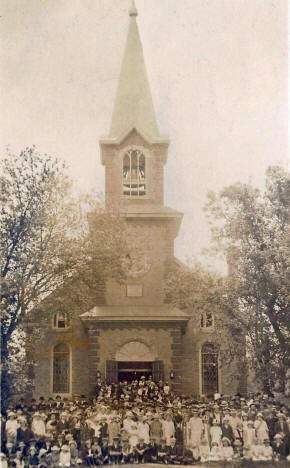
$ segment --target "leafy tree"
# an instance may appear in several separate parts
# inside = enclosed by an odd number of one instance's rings
[[[213,336],[207,335],[219,345],[221,360],[221,365],[230,370],[228,378],[243,383],[247,369],[246,367],[245,340],[242,327],[238,321],[232,319],[232,314],[228,315],[228,307],[225,303],[225,295],[227,280],[223,275],[206,269],[199,262],[191,262],[186,265],[177,262],[168,269],[165,286],[167,302],[185,311],[191,318],[192,326],[198,330],[201,322],[201,317],[211,316],[214,320]],[[244,391],[239,385],[239,390]]]
[[[257,376],[262,383],[265,391],[271,391],[278,379],[283,385],[287,368],[289,364],[289,276],[290,272],[289,255],[289,231],[290,184],[289,173],[280,167],[270,167],[267,171],[264,189],[256,189],[250,184],[237,183],[223,189],[219,194],[209,193],[205,209],[210,221],[214,254],[222,253],[228,260],[230,274],[226,282],[223,298],[224,306],[232,320],[244,329],[247,339],[252,364]]]
[[[46,155],[40,155],[33,146],[24,150],[17,156],[8,151],[2,162],[1,189],[1,238],[0,242],[1,256],[1,333],[2,395],[7,397],[12,388],[11,376],[15,370],[15,356],[23,341],[23,325],[32,313],[43,311],[39,305],[53,292],[62,288],[65,284],[80,278],[89,286],[99,275],[103,278],[108,274],[121,278],[122,274],[122,256],[126,248],[124,233],[124,223],[117,215],[105,212],[99,200],[95,200],[91,197],[84,197],[80,200],[74,200],[71,195],[71,183],[61,162]]]

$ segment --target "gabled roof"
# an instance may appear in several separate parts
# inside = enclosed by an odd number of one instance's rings
[[[151,139],[156,139],[160,138],[155,115],[153,104],[144,61],[142,46],[136,21],[137,11],[135,7],[130,12],[130,23],[124,55],[121,70],[109,136],[111,138],[118,138],[133,128],[137,128]]]

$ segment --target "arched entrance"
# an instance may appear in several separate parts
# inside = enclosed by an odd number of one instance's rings
[[[107,382],[129,381],[138,380],[143,376],[148,379],[151,376],[154,381],[163,380],[163,362],[156,360],[155,356],[151,349],[145,344],[139,341],[130,341],[122,346],[116,353],[115,360],[106,362],[106,378]]]
[[[132,341],[122,346],[116,353],[116,360],[118,363],[118,380],[121,381],[127,380],[125,381],[139,380],[144,375],[147,379],[153,373],[152,364],[155,360],[153,355],[149,347],[145,344],[139,341]]]

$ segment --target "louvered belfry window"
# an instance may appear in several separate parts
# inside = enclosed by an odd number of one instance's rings
[[[213,394],[219,391],[218,378],[218,348],[215,344],[211,343],[206,343],[202,346],[201,355],[201,362],[202,370],[201,368],[202,376],[202,394],[207,395]]]
[[[70,351],[67,345],[62,343],[55,346],[53,352],[53,393],[69,393],[70,389]]]
[[[130,149],[125,153],[123,160],[123,195],[130,197],[141,197],[146,195],[146,184],[145,161],[145,156],[140,150],[136,149]]]

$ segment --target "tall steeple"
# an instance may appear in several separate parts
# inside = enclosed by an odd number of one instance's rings
[[[126,45],[120,74],[118,87],[112,119],[109,138],[117,138],[134,128],[140,131],[152,139],[160,138],[155,115],[153,104],[144,61],[143,51],[136,20],[138,13],[134,1],[129,11],[130,22]]]

